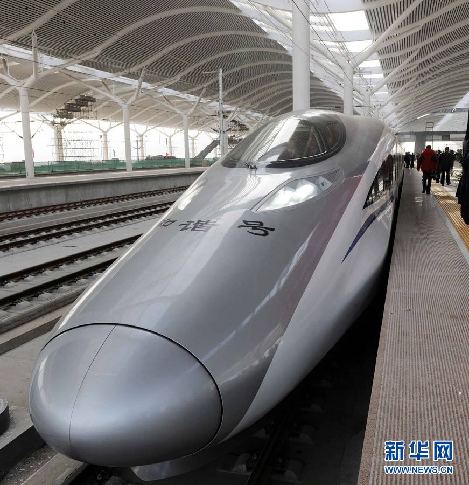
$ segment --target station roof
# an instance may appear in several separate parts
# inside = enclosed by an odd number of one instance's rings
[[[202,127],[215,119],[218,94],[218,69],[223,68],[225,102],[241,122],[254,123],[265,115],[273,115],[291,110],[292,97],[291,86],[291,0],[161,0],[157,2],[112,0],[3,0],[0,22],[0,53],[5,59],[0,77],[0,106],[4,109],[18,109],[17,93],[6,81],[6,72],[18,79],[26,79],[37,65],[38,77],[28,86],[32,111],[51,113],[81,94],[91,94],[96,98],[93,115],[101,119],[121,119],[121,102],[130,102],[131,120],[136,123],[179,127],[182,113],[193,109],[190,125]],[[358,113],[365,102],[364,91],[373,92],[372,105],[380,109],[381,116],[397,130],[408,130],[430,121],[436,128],[449,129],[456,116],[447,112],[467,106],[469,66],[466,60],[469,46],[469,0],[318,0],[311,3],[311,106],[342,110],[343,62],[355,63],[355,106]]]
[[[382,45],[378,51],[378,55],[384,75],[388,92],[388,113],[391,113],[398,127],[420,127],[427,122],[436,129],[465,129],[466,114],[450,114],[454,108],[468,108],[469,74],[469,64],[467,60],[469,45],[469,0],[408,0],[396,2],[379,2],[371,0],[364,0],[365,5],[372,8],[367,8],[366,13],[370,28],[376,38],[407,8],[416,6],[393,34]]]
[[[30,87],[31,106],[38,111],[51,111],[83,92],[92,93],[97,98],[100,118],[120,118],[119,103],[108,94],[127,100],[135,91],[140,77],[143,81],[142,93],[132,104],[132,117],[135,122],[169,125],[181,123],[176,109],[186,112],[201,94],[202,100],[192,118],[207,118],[207,113],[213,113],[217,105],[209,102],[218,98],[218,69],[223,68],[224,94],[225,102],[247,113],[274,114],[291,110],[291,56],[287,49],[268,36],[266,32],[233,3],[225,0],[177,0],[153,2],[114,0],[3,0],[2,5],[4,13],[0,22],[3,53],[8,55],[10,73],[17,78],[27,77],[32,69],[32,31],[36,35],[40,54],[39,59],[44,75]],[[311,74],[311,95],[313,106],[342,108],[342,99]],[[17,108],[16,94],[4,83],[1,103],[4,107]],[[66,69],[56,70],[61,65],[67,65]]]
[[[311,43],[313,51],[313,71],[318,71],[315,61],[323,65],[338,82],[342,73],[340,64],[344,59],[356,64],[354,80],[355,87],[363,92],[368,89],[373,93],[372,105],[379,107],[384,120],[397,130],[424,129],[427,122],[436,129],[463,129],[467,115],[451,113],[454,108],[467,108],[469,104],[469,82],[469,65],[467,61],[469,42],[469,0],[320,0],[311,3]],[[290,18],[291,2],[287,0],[258,0],[264,10],[274,17]],[[359,106],[365,101],[357,93],[354,106]],[[237,3],[252,4],[249,0],[239,0]]]

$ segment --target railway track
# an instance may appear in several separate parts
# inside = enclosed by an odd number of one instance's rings
[[[45,314],[62,307],[74,301],[91,282],[95,278],[116,260],[118,256],[137,240],[139,236],[134,236],[65,257],[9,274],[0,277],[0,333],[4,332]]]
[[[187,189],[189,186],[178,186],[178,187],[141,192],[109,197],[91,199],[82,201],[60,204],[27,209],[0,213],[0,222],[9,220],[25,218],[44,214],[55,213],[84,208],[94,206],[110,204],[132,200],[141,199],[162,195],[166,195],[181,192]]]
[[[75,235],[84,232],[124,223],[158,215],[163,213],[169,209],[173,202],[168,202],[158,203],[138,208],[124,210],[102,216],[90,217],[74,221],[50,225],[48,226],[10,233],[5,235],[0,235],[0,252],[7,252],[16,249],[71,235]]]

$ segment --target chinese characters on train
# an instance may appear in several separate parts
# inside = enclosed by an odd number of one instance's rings
[[[208,232],[213,227],[217,225],[217,222],[212,220],[188,220],[179,222],[177,219],[172,219],[168,218],[161,221],[159,226],[165,228],[175,225],[180,232],[186,231],[199,232]],[[243,220],[241,224],[236,227],[239,229],[243,229],[251,235],[264,237],[268,236],[271,232],[275,231],[274,227],[266,226],[263,221],[257,220]]]
[[[262,221],[255,221],[243,220],[243,224],[236,227],[240,228],[245,228],[249,234],[251,234],[264,237],[269,235],[271,232],[275,231],[275,228],[265,226]]]

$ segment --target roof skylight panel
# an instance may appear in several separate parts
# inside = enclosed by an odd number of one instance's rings
[[[335,28],[339,31],[347,32],[348,31],[363,31],[361,30],[369,31],[369,27],[367,19],[364,11],[354,11],[356,12],[336,13],[332,13],[328,14]],[[371,39],[371,32],[370,37]]]
[[[381,67],[381,64],[379,60],[377,59],[373,60],[369,60],[363,61],[360,65],[361,68],[366,68]]]

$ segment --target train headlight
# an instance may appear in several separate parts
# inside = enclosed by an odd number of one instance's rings
[[[297,205],[318,196],[327,190],[333,185],[337,178],[337,174],[326,175],[294,180],[279,188],[262,201],[256,210],[259,212],[264,211],[268,211],[287,207]]]

